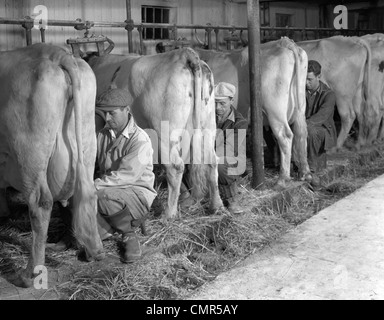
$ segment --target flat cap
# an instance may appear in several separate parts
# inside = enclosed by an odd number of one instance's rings
[[[229,97],[232,98],[235,96],[236,92],[236,87],[233,85],[229,83],[223,82],[219,82],[215,87],[215,100],[221,100],[225,99]]]
[[[124,107],[130,105],[133,101],[132,97],[131,96],[127,90],[115,88],[112,89],[110,88],[99,95],[96,100],[96,108],[99,110],[105,111],[106,112],[111,111],[120,107]]]

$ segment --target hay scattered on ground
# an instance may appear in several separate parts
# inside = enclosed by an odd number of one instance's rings
[[[108,257],[103,261],[86,264],[78,261],[75,247],[60,253],[47,252],[47,265],[51,273],[60,273],[53,287],[63,299],[113,299],[180,299],[221,273],[232,268],[251,254],[261,249],[277,239],[288,230],[308,219],[324,208],[358,189],[374,177],[384,173],[384,164],[383,155],[379,154],[374,159],[369,156],[349,163],[338,176],[324,176],[321,188],[315,191],[308,185],[293,183],[292,188],[283,193],[271,190],[277,179],[278,171],[270,169],[266,170],[266,182],[264,191],[251,189],[251,174],[240,180],[240,201],[245,210],[244,214],[233,216],[227,214],[207,215],[207,201],[198,204],[181,213],[181,218],[166,222],[162,221],[159,216],[167,197],[167,191],[163,173],[159,168],[157,183],[158,197],[152,207],[151,215],[147,223],[147,235],[138,234],[144,253],[143,259],[136,263],[129,265],[121,264],[120,259],[121,248],[119,235],[104,243]],[[29,220],[21,201],[12,204],[19,215],[0,228],[0,275],[5,276],[14,272],[26,265],[31,237]],[[53,214],[49,232],[51,238],[64,232],[65,226],[58,214]]]

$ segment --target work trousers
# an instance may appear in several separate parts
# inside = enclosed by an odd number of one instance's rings
[[[150,210],[150,206],[148,205],[147,201],[139,188],[133,186],[126,188],[106,188],[102,189],[97,192],[98,200],[98,218],[99,230],[102,230],[106,232],[110,232],[114,229],[122,233],[130,232],[132,230],[132,226],[138,226],[147,216]]]
[[[326,151],[324,147],[325,146],[326,130],[323,126],[318,126],[308,125],[307,128],[308,132],[307,145],[307,151],[308,163],[311,170],[312,171],[316,172],[326,168]]]

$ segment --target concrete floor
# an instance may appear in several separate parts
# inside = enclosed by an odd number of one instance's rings
[[[226,273],[220,275],[212,282],[205,285],[186,299],[216,300],[221,299],[244,299],[255,300],[272,299],[339,300],[348,299],[369,300],[384,299],[384,174],[347,197],[325,209],[258,253],[248,258],[239,266]]]

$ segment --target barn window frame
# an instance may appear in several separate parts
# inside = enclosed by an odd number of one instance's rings
[[[269,6],[269,3],[267,2],[260,2],[260,26],[269,26],[270,24]]]
[[[276,13],[275,17],[276,21],[276,27],[292,27],[293,19],[293,14],[280,13]],[[286,23],[282,23],[282,20],[286,20],[288,22]]]
[[[146,5],[141,6],[142,23],[170,24],[171,15],[173,7],[160,6]],[[142,29],[142,34],[143,40],[170,40],[170,30],[167,28],[157,28],[147,27]]]

